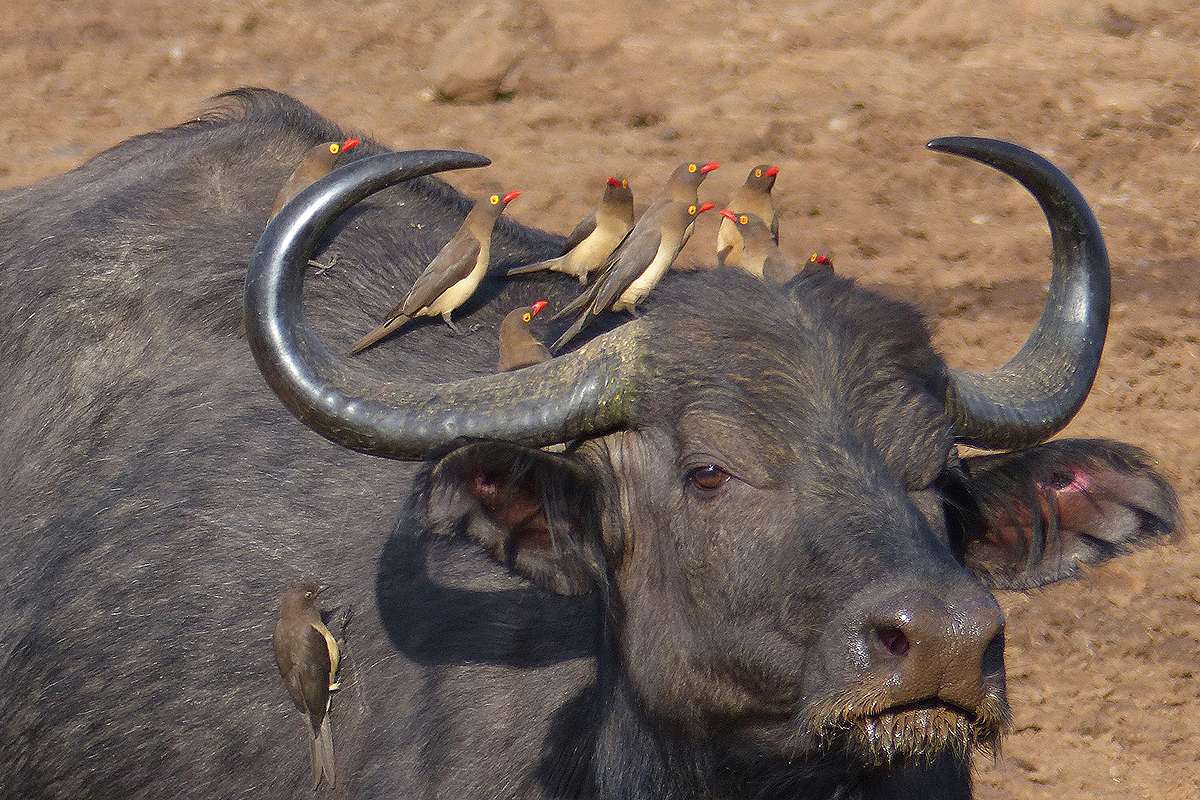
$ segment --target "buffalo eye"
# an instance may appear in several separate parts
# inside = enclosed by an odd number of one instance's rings
[[[702,494],[711,494],[721,489],[730,478],[730,474],[716,464],[709,464],[690,470],[687,474],[686,479],[689,485]]]

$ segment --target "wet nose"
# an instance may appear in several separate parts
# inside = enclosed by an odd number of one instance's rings
[[[877,603],[866,615],[865,644],[874,671],[889,674],[893,702],[899,704],[937,698],[972,712],[976,711],[989,689],[1002,688],[1003,672],[1003,614],[993,598],[983,592],[963,598],[941,597],[917,590],[894,594]]]

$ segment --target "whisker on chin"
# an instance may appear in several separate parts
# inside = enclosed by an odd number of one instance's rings
[[[977,753],[998,757],[1003,736],[1011,726],[1011,709],[1001,692],[989,692],[973,712],[943,703],[934,698],[916,703],[897,704],[887,699],[884,690],[864,687],[847,690],[814,704],[806,715],[807,723],[797,734],[797,741],[807,741],[808,746],[827,752],[845,748],[865,763],[875,765],[887,764],[898,759],[931,762],[946,751],[963,758]]]

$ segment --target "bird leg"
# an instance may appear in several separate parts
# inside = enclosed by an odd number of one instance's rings
[[[308,260],[309,265],[317,269],[317,274],[319,275],[332,268],[337,262],[338,258],[335,254],[329,257],[328,263],[323,263],[318,260],[312,259]]]
[[[454,334],[460,336],[465,335],[465,332],[451,319],[451,312],[447,311],[442,314],[441,316],[446,325],[449,326]]]
[[[451,316],[451,312],[447,311],[441,315],[443,320],[450,328],[455,335],[461,336],[481,330],[482,324],[474,324],[470,326],[465,330],[452,321]]]

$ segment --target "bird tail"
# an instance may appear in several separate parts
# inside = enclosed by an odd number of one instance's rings
[[[409,321],[410,317],[403,315],[399,315],[386,321],[363,336],[352,346],[350,354],[355,355],[377,343]]]
[[[585,310],[578,318],[555,342],[550,349],[553,353],[557,353],[578,334],[585,326],[591,316],[588,310]]]
[[[335,784],[335,762],[331,726],[329,714],[325,713],[318,733],[311,739],[311,757],[314,787],[325,786],[331,789]]]
[[[588,287],[578,296],[562,308],[551,317],[549,321],[556,321],[587,306],[594,298],[597,288],[600,284],[599,280]]]
[[[565,258],[566,255],[507,270],[505,274],[508,277],[547,270],[556,271]]]

